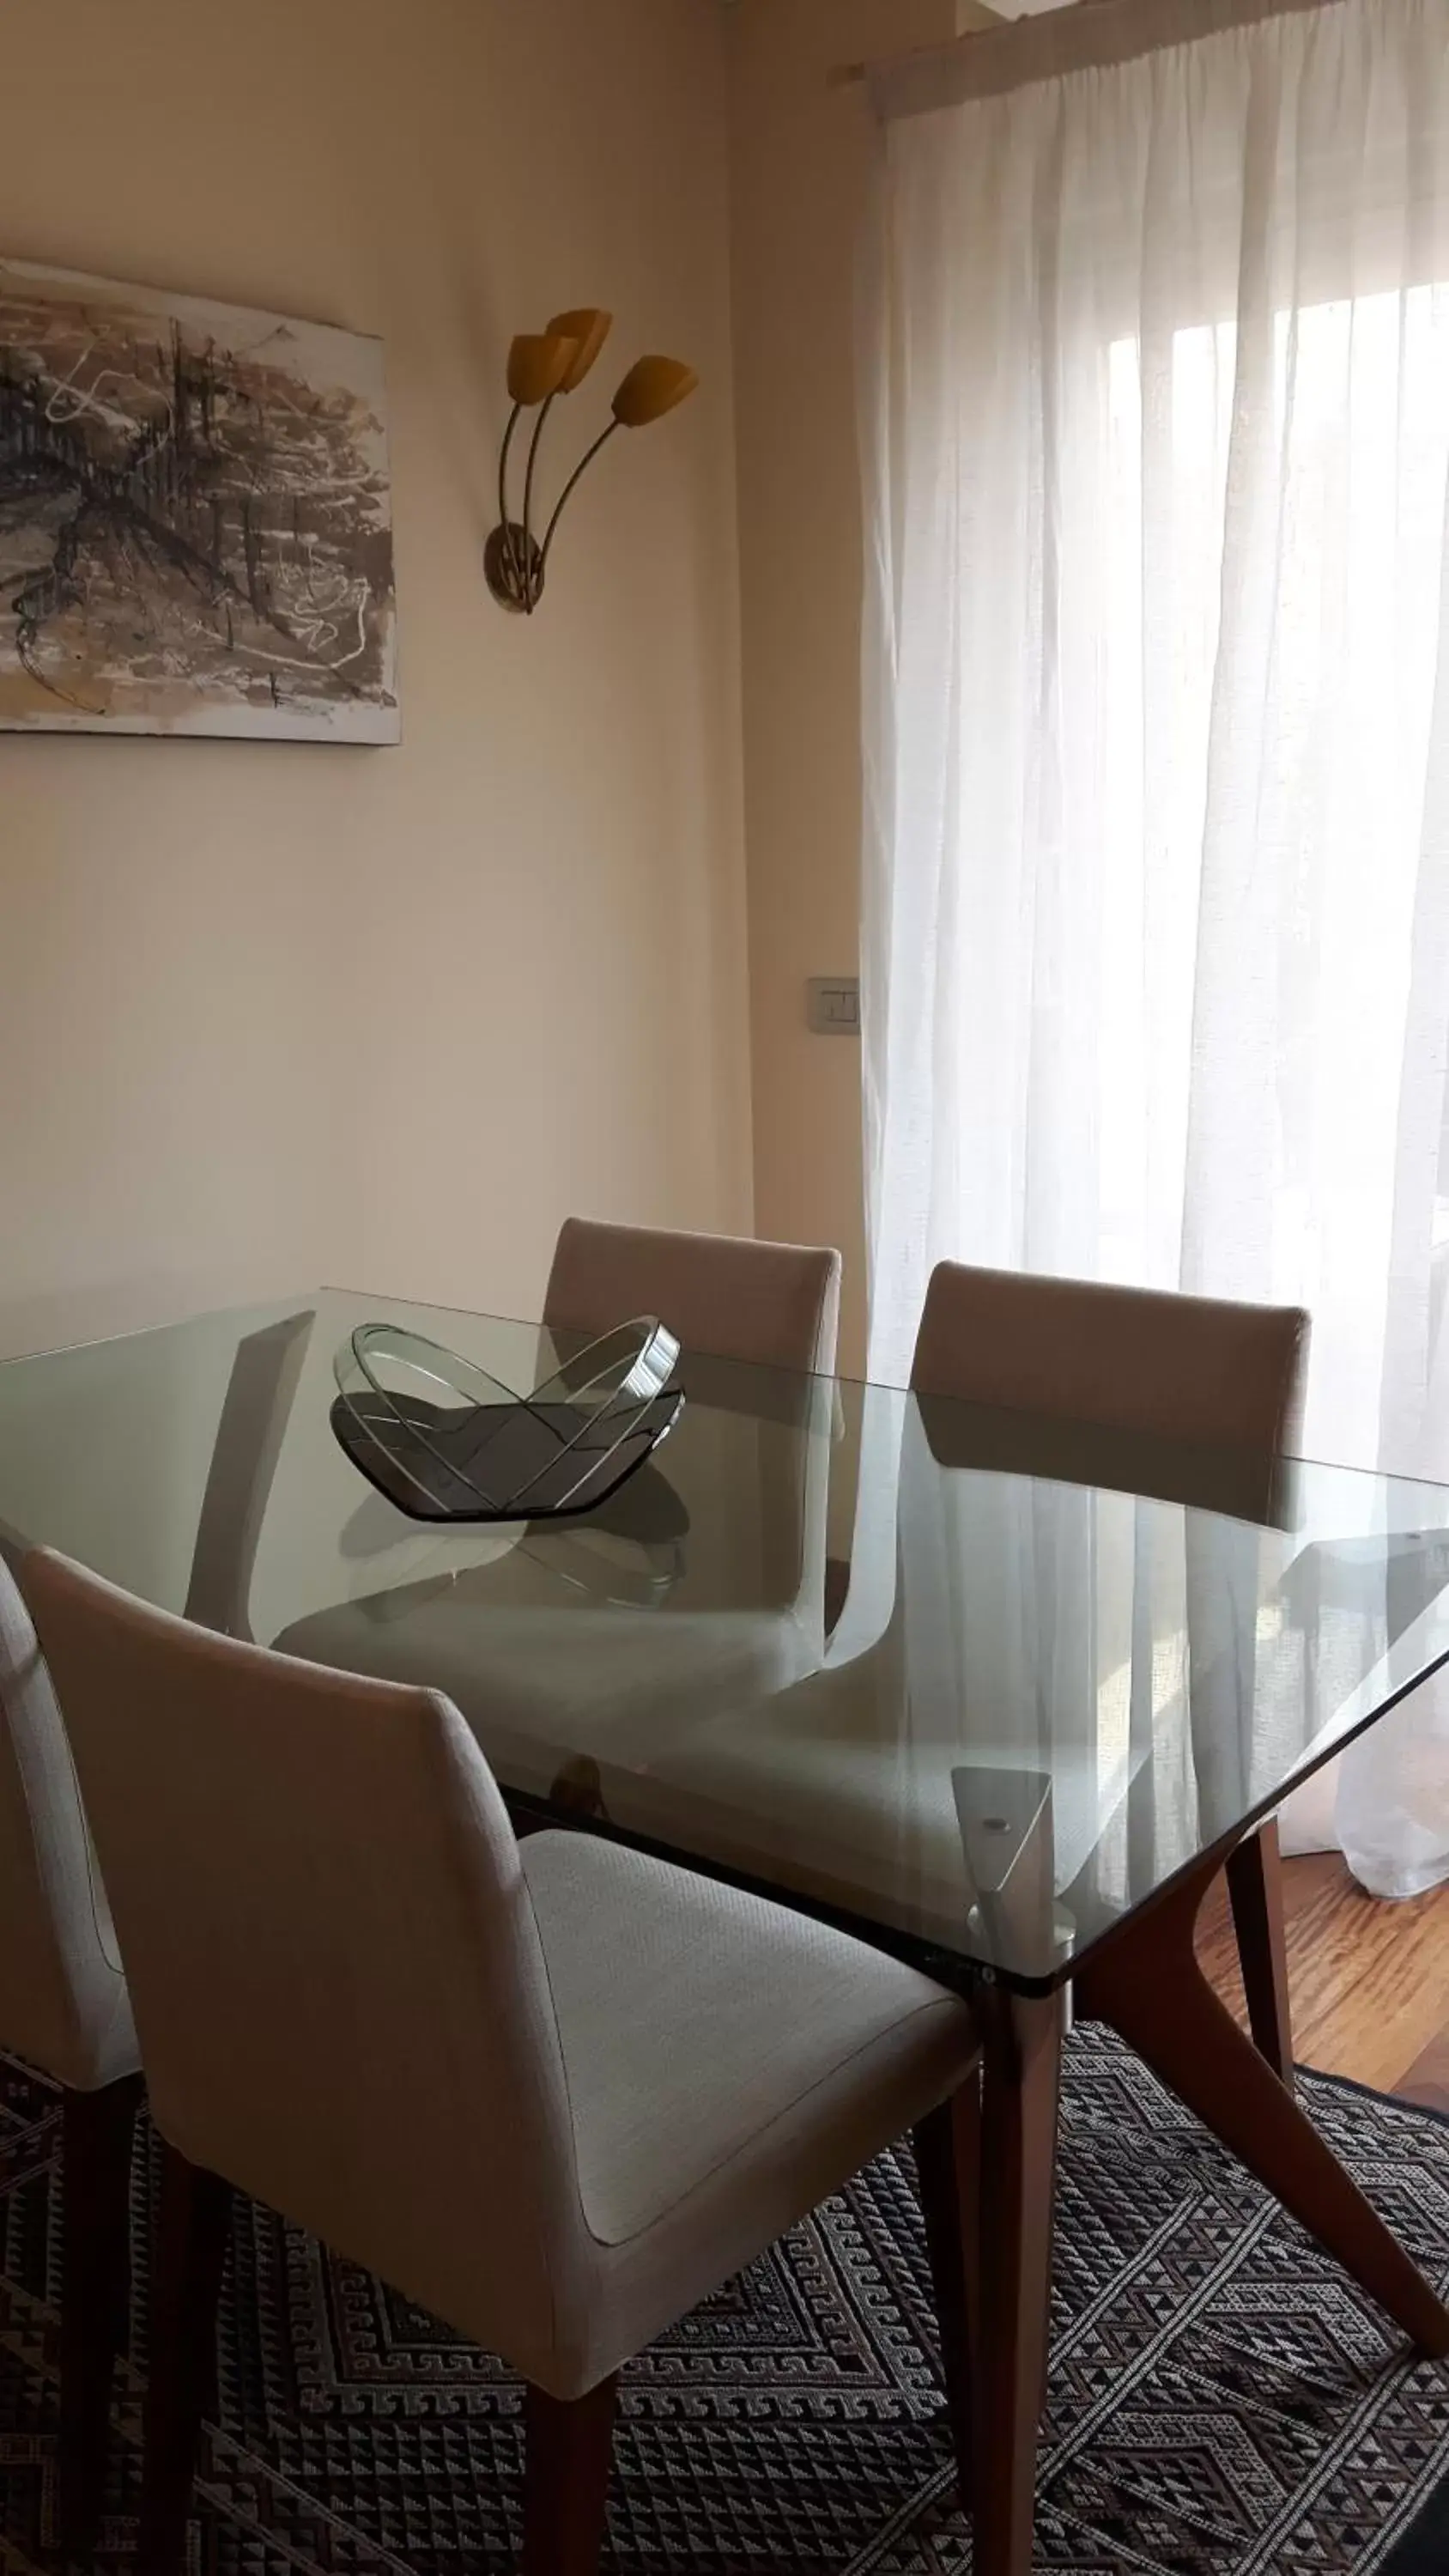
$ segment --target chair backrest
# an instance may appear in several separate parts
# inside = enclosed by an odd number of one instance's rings
[[[830,1374],[835,1364],[841,1267],[839,1252],[750,1239],[645,1229],[570,1217],[560,1230],[545,1298],[544,1322],[551,1330],[597,1334],[643,1313],[660,1317],[688,1352],[760,1365]]]
[[[315,1318],[314,1310],[303,1310],[242,1338],[237,1347],[224,1400],[198,1522],[185,1614],[193,1622],[244,1638],[250,1638],[250,1591],[260,1535]]]
[[[1291,1447],[1298,1429],[1309,1320],[1303,1311],[943,1262],[932,1272],[917,1340],[911,1382],[917,1392],[1166,1438],[1276,1455]]]
[[[561,1227],[545,1299],[546,1334],[599,1334],[642,1313],[659,1317],[680,1341],[689,1395],[724,1416],[743,1409],[763,1424],[751,1486],[772,1587],[781,1602],[792,1596],[814,1653],[824,1650],[824,1600],[830,1421],[837,1336],[841,1267],[839,1252],[744,1238],[652,1230],[572,1218]],[[728,1442],[712,1469],[723,1478],[744,1464],[739,1443]],[[664,1460],[671,1481],[689,1457],[703,1465],[692,1428],[689,1445]]]
[[[127,1990],[56,1696],[29,1613],[7,1564],[0,1556],[0,2041],[69,2087],[90,2091],[134,2070],[138,2058]]]
[[[574,2313],[584,2244],[566,2089],[544,1963],[514,1836],[486,1762],[453,1705],[435,1693],[322,1669],[199,1629],[136,1600],[43,1550],[26,1560],[26,1592],[63,1703],[130,1982],[156,2123],[180,2152],[271,2204],[504,2353],[517,2369],[544,2376]]]

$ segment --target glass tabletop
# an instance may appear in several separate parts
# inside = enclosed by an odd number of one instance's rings
[[[285,1652],[447,1691],[471,1724],[505,1792],[811,1907],[959,1984],[987,1970],[1030,1991],[1056,1984],[1194,1861],[1232,1841],[1449,1656],[1449,1488],[1299,1461],[1281,1462],[680,1352],[666,1438],[597,1507],[556,1520],[440,1524],[411,1517],[361,1473],[334,1430],[335,1358],[368,1323],[423,1335],[523,1396],[570,1369],[581,1343],[535,1324],[329,1290],[0,1365],[0,1545],[13,1560],[46,1543],[161,1606]],[[850,1566],[842,1609],[829,1564]]]

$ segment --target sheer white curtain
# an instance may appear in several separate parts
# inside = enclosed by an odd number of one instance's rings
[[[1306,1444],[1311,1454],[1449,1479],[1449,1162],[1444,1148],[1449,1007],[1449,0],[1333,0],[1252,18],[1236,0],[1109,0],[1060,43],[1038,20],[881,85],[883,154],[862,365],[867,549],[864,1015],[873,1374],[903,1375],[930,1265],[943,1256],[1306,1304],[1314,1317]],[[1400,1895],[1449,1872],[1449,1691],[1423,1691],[1342,1766],[1336,1828],[1361,1878]]]

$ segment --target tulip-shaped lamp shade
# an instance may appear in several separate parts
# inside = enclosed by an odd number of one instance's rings
[[[489,589],[500,604],[517,613],[531,614],[541,593],[549,548],[562,510],[583,472],[605,442],[621,427],[638,428],[657,420],[691,394],[699,381],[693,368],[665,356],[644,356],[629,369],[613,396],[610,419],[566,481],[541,542],[533,533],[532,502],[534,471],[544,422],[557,396],[570,394],[592,369],[611,327],[611,315],[597,308],[576,308],[553,316],[545,333],[515,337],[510,347],[507,379],[512,405],[499,459],[500,523],[488,538],[484,562]],[[506,469],[510,442],[522,410],[536,408],[538,415],[530,443],[521,523],[510,518]]]
[[[578,340],[551,327],[546,334],[516,336],[511,343],[507,374],[508,393],[516,407],[533,408],[559,391],[578,354]]]
[[[612,408],[618,425],[634,428],[651,424],[687,398],[698,386],[697,372],[682,362],[665,356],[644,356],[634,363],[614,394]]]
[[[568,338],[575,343],[575,352],[558,390],[571,393],[592,368],[611,327],[612,314],[596,308],[580,308],[553,316],[548,325],[548,335]]]

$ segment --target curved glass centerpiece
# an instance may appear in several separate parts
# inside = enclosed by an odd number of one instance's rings
[[[353,1464],[397,1509],[418,1520],[461,1522],[515,1521],[585,1513],[614,1493],[645,1461],[678,1420],[685,1392],[669,1386],[680,1345],[657,1318],[637,1318],[586,1345],[526,1396],[471,1361],[420,1334],[387,1322],[363,1323],[348,1335],[333,1359],[337,1393],[329,1414],[335,1435]]]

